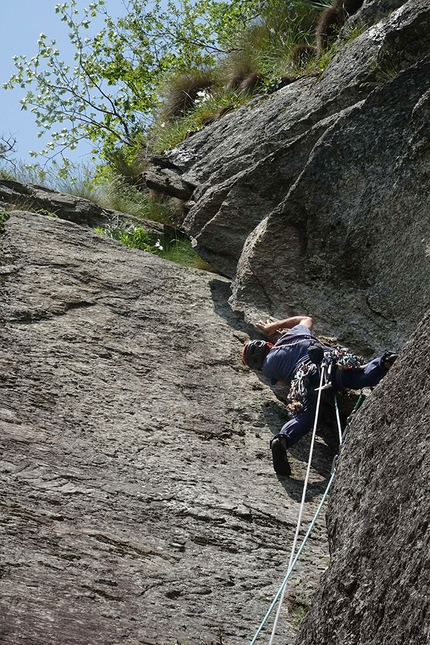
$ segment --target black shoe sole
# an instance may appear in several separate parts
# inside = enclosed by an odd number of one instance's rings
[[[279,438],[275,438],[272,442],[271,447],[272,452],[273,466],[275,471],[278,475],[289,476],[291,473],[291,469],[286,456],[286,450],[283,445]]]
[[[395,352],[387,351],[386,351],[382,357],[382,364],[385,368],[388,372],[396,360],[398,356]]]

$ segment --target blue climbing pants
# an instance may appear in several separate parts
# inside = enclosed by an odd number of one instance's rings
[[[353,370],[346,370],[341,372],[341,387],[334,383],[326,392],[334,392],[342,388],[358,390],[365,387],[371,387],[376,386],[387,373],[387,369],[383,366],[381,356],[370,362],[361,369]],[[304,402],[304,407],[292,419],[285,423],[277,437],[281,436],[286,438],[288,448],[296,443],[308,432],[312,429],[315,417],[317,400],[317,392],[312,389],[306,396]]]

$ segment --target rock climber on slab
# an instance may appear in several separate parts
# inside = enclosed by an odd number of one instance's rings
[[[312,427],[315,414],[317,397],[315,389],[318,385],[318,370],[316,356],[330,360],[333,366],[330,390],[335,391],[350,389],[360,389],[377,385],[395,361],[397,354],[388,351],[366,364],[362,364],[359,358],[349,353],[345,349],[328,347],[312,335],[313,321],[310,316],[294,316],[284,320],[260,321],[255,325],[259,330],[270,337],[278,331],[285,331],[276,343],[263,340],[251,340],[245,344],[242,354],[243,363],[253,370],[261,372],[271,385],[279,384],[290,385],[290,390],[287,399],[287,406],[292,416],[270,442],[274,468],[277,474],[287,476],[291,473],[287,457],[287,450],[301,439]]]

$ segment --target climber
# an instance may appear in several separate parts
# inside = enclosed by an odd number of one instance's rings
[[[243,363],[252,369],[261,372],[271,385],[279,384],[291,386],[287,401],[292,417],[270,441],[274,469],[278,475],[288,476],[291,472],[287,457],[287,449],[294,445],[312,428],[315,416],[317,396],[314,388],[320,384],[317,364],[324,355],[333,365],[330,390],[358,389],[376,386],[385,375],[397,358],[397,353],[388,351],[364,365],[362,360],[340,348],[332,348],[324,345],[312,335],[313,320],[308,316],[295,316],[286,319],[256,323],[256,327],[269,337],[278,331],[287,329],[275,344],[264,340],[251,340],[245,344],[242,354]],[[318,361],[310,358],[313,352],[320,353]]]

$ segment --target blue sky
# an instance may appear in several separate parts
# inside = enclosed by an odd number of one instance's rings
[[[65,61],[72,61],[72,51],[69,45],[67,27],[55,12],[55,7],[61,0],[1,0],[1,20],[2,24],[0,46],[1,50],[0,63],[0,134],[6,137],[13,136],[17,141],[16,159],[34,164],[35,160],[28,155],[30,150],[41,151],[44,142],[50,141],[48,136],[45,140],[37,138],[37,129],[32,112],[21,111],[20,100],[27,92],[20,88],[4,91],[2,86],[16,70],[12,59],[13,55],[23,55],[30,58],[38,52],[37,42],[41,33],[45,33],[49,40],[54,39]],[[89,160],[90,144],[81,143],[77,150],[66,155],[75,162]],[[124,10],[121,0],[106,0],[106,6],[110,15],[121,15]],[[80,9],[88,6],[91,0],[79,0],[78,5]]]

